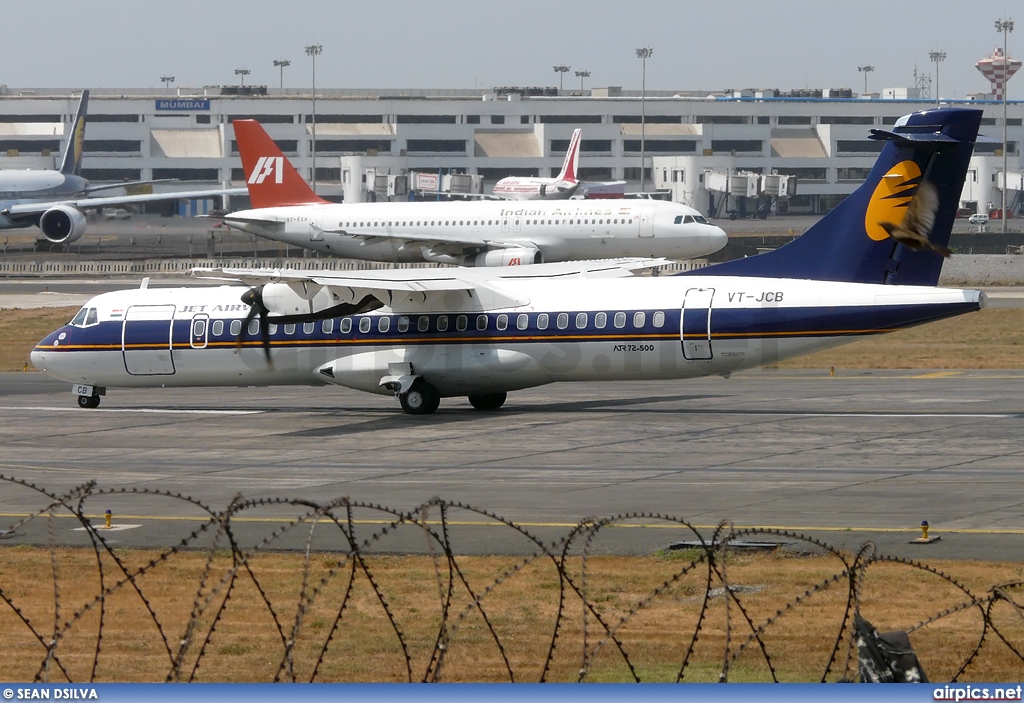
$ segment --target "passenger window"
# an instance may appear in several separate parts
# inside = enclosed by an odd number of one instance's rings
[[[547,330],[549,323],[549,315],[546,313],[540,313],[537,317],[537,326],[538,330]]]
[[[259,333],[260,324],[258,319],[254,319],[249,322],[248,326],[247,331],[250,336],[253,336]]]
[[[358,328],[360,333],[366,334],[370,331],[371,325],[371,321],[369,317],[364,317],[360,319]]]
[[[400,316],[397,321],[397,332],[402,333],[408,332],[409,328],[409,318],[406,316]]]
[[[634,314],[633,321],[633,326],[638,329],[643,328],[645,324],[645,320],[646,316],[644,312],[640,311]]]
[[[294,335],[296,327],[295,324],[286,324],[284,327],[284,331],[285,335]]]
[[[274,335],[276,334],[278,329],[278,324],[274,324],[270,323],[272,324],[268,324],[268,334],[270,335]]]
[[[390,328],[390,318],[386,316],[381,316],[378,320],[377,329],[378,327],[378,332],[383,333],[381,334],[388,332]]]
[[[614,316],[613,321],[614,327],[618,329],[624,328],[626,321],[626,314],[623,312],[617,312]]]
[[[581,313],[583,312],[577,314],[576,319],[576,328],[581,330],[586,328],[588,321],[588,317],[587,313]]]
[[[448,316],[444,315],[440,315],[437,320],[437,332],[443,332],[447,331],[449,322]]]
[[[211,331],[213,335],[218,337],[223,334],[223,330],[224,324],[222,320],[217,320],[213,323]]]
[[[417,332],[427,332],[429,329],[429,316],[420,316],[417,321]]]
[[[660,328],[664,326],[665,320],[665,313],[662,311],[656,311],[653,315],[652,321],[654,328]]]
[[[517,318],[517,324],[516,322],[517,329],[522,331],[527,329],[529,324],[529,316],[526,314],[520,314]]]
[[[500,314],[497,318],[496,323],[496,327],[499,331],[503,331],[507,329],[508,323],[508,317],[504,314]]]
[[[563,330],[567,328],[568,324],[569,317],[567,313],[559,313],[556,319],[556,325],[558,329]]]
[[[465,331],[468,325],[468,321],[467,316],[463,315],[459,315],[456,320],[456,327],[457,331]]]
[[[98,324],[98,317],[96,308],[89,308],[88,313],[86,319],[85,326],[90,326]]]
[[[481,331],[487,329],[488,321],[488,316],[484,314],[485,315],[478,315],[476,319],[476,329]]]
[[[321,326],[321,330],[323,334],[332,334],[334,327],[334,319],[329,319],[323,320]]]
[[[313,334],[315,327],[315,322],[307,322],[303,324],[303,333],[307,335]]]
[[[350,317],[342,318],[340,325],[340,332],[343,334],[347,334],[351,332],[352,328],[352,320]]]
[[[205,335],[206,329],[206,321],[202,319],[197,319],[193,321],[192,336],[196,338],[201,338]]]
[[[607,314],[603,312],[600,312],[595,315],[595,327],[599,329],[605,328],[607,321]]]
[[[229,331],[232,336],[236,337],[240,334],[241,330],[242,324],[241,320],[232,320],[229,327]]]

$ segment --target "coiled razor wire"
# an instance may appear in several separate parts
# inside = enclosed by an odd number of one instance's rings
[[[14,535],[34,521],[45,520],[53,595],[51,625],[32,620],[0,570],[0,600],[14,616],[5,627],[24,628],[39,648],[35,682],[72,682],[82,668],[80,651],[73,658],[61,649],[96,620],[86,680],[100,681],[104,642],[117,616],[107,605],[114,595],[128,594],[142,605],[148,622],[135,624],[156,630],[164,664],[144,674],[145,680],[202,681],[201,668],[222,654],[215,648],[218,627],[236,605],[241,585],[249,584],[276,633],[277,663],[265,672],[267,681],[326,681],[324,670],[351,631],[345,618],[353,608],[357,579],[366,584],[397,645],[394,649],[406,681],[478,680],[470,662],[450,662],[449,653],[469,622],[483,622],[483,631],[500,656],[502,673],[498,680],[552,680],[568,658],[576,681],[590,681],[598,658],[607,665],[609,653],[622,677],[640,682],[649,666],[621,634],[655,604],[669,599],[695,620],[691,630],[671,632],[681,654],[669,680],[691,681],[699,639],[723,638],[718,681],[727,681],[740,660],[750,669],[751,656],[760,660],[764,678],[779,682],[779,663],[787,660],[787,650],[768,641],[780,621],[799,612],[823,592],[846,594],[826,660],[813,681],[850,681],[856,678],[856,639],[853,622],[864,603],[864,580],[875,567],[889,565],[928,574],[950,585],[961,596],[957,602],[904,629],[911,635],[968,610],[977,615],[978,629],[950,682],[966,677],[988,651],[1024,667],[1024,642],[1019,635],[1024,618],[1024,580],[997,584],[978,594],[954,577],[916,560],[878,554],[870,541],[852,556],[814,537],[778,529],[738,528],[723,522],[708,539],[687,521],[665,514],[634,512],[583,520],[560,539],[547,544],[522,526],[485,509],[437,497],[406,511],[342,497],[323,502],[287,498],[235,499],[221,511],[180,493],[147,489],[103,489],[91,480],[61,494],[13,477],[0,475],[0,481],[33,492],[43,500],[40,508],[6,528]],[[671,573],[645,594],[614,614],[604,610],[592,563],[595,543],[603,530],[637,522],[673,524],[691,532],[697,547],[671,563]],[[811,585],[766,617],[757,615],[743,589],[729,579],[728,559],[736,550],[731,544],[751,536],[782,538],[837,560],[837,571]],[[143,496],[188,504],[203,516],[201,524],[141,566],[130,566],[123,552],[86,515],[86,504],[116,496]],[[539,642],[547,642],[543,661],[515,665],[491,604],[503,585],[526,568],[540,564],[550,568],[557,577],[557,595],[550,630],[534,633]],[[370,563],[384,541],[408,526],[422,533],[433,572],[436,612],[404,614],[392,604],[377,568]],[[453,510],[519,534],[530,547],[530,552],[491,577],[487,585],[473,587],[451,533]],[[184,550],[207,553],[185,626],[170,628],[153,604],[151,575]],[[95,554],[98,591],[83,603],[68,607],[60,585],[71,575],[61,573],[54,515],[65,514],[80,523]],[[253,558],[300,535],[304,546],[300,588],[285,598],[270,591],[252,566]],[[245,512],[266,508],[289,511],[265,537],[244,547],[234,529]],[[344,546],[323,574],[315,574],[312,558],[322,531],[329,530]],[[413,623],[436,627],[424,664],[419,664],[402,623]],[[326,632],[313,632],[306,620],[331,594],[333,615]],[[705,592],[681,600],[676,591],[686,577],[699,578]],[[560,646],[563,634],[573,627],[581,633],[581,649],[574,653]],[[724,599],[724,627],[708,625],[718,594]],[[367,523],[354,517],[357,512],[378,515],[369,534],[356,535]],[[298,662],[300,643],[315,643],[315,657]],[[993,614],[1000,603],[1007,604],[1009,620],[999,626]],[[217,562],[228,555],[232,566],[222,574]],[[0,630],[0,642],[10,640]]]

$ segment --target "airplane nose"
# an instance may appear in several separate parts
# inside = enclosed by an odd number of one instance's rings
[[[716,226],[712,226],[713,231],[709,237],[709,241],[714,248],[712,253],[721,249],[728,243],[728,236],[724,230]]]

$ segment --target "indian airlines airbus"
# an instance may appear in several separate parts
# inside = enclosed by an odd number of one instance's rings
[[[223,216],[226,225],[264,237],[342,257],[389,262],[430,262],[468,266],[499,266],[632,256],[680,259],[704,256],[723,248],[728,236],[692,208],[671,202],[607,201],[535,201],[519,204],[497,201],[334,204],[317,197],[256,120],[235,120],[234,128],[253,208]]]
[[[504,403],[509,392],[555,382],[685,378],[722,375],[979,309],[986,303],[982,291],[935,288],[952,227],[982,112],[968,109],[932,109],[901,117],[891,131],[870,130],[884,145],[865,183],[796,241],[775,251],[672,277],[629,276],[627,270],[657,262],[560,263],[497,269],[428,269],[351,272],[203,269],[194,275],[233,281],[224,287],[125,290],[96,296],[66,325],[46,336],[31,352],[32,363],[48,374],[71,383],[81,407],[96,407],[109,388],[335,384],[372,393],[394,394],[408,414],[434,413],[442,398],[467,397],[474,408],[493,411]]]
[[[578,190],[581,184],[577,177],[580,140],[582,129],[575,129],[561,170],[555,178],[506,177],[498,181],[492,189],[492,194],[497,197],[510,200],[546,200],[568,199]]]
[[[0,169],[0,230],[38,226],[47,240],[54,243],[71,243],[79,239],[87,229],[84,210],[148,202],[245,194],[245,189],[222,189],[122,196],[88,197],[90,193],[154,181],[137,181],[95,186],[81,176],[82,155],[89,95],[89,90],[83,90],[59,170],[28,170]]]

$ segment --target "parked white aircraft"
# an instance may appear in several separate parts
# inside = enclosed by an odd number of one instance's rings
[[[228,226],[264,237],[342,257],[391,262],[431,262],[472,266],[502,266],[546,262],[631,256],[681,258],[705,256],[722,248],[728,240],[723,230],[708,223],[695,209],[671,202],[635,202],[541,201],[519,204],[504,202],[424,202],[332,204],[316,196],[260,125],[254,120],[235,120],[234,129],[254,209],[224,215],[223,220]]]
[[[982,111],[936,108],[899,119],[892,131],[872,130],[872,137],[886,142],[866,182],[798,240],[776,251],[673,277],[619,277],[626,269],[656,262],[563,263],[500,269],[429,269],[350,272],[238,270],[197,270],[196,275],[244,282],[240,287],[123,290],[94,297],[69,323],[41,340],[30,355],[35,366],[70,383],[81,407],[95,407],[108,387],[316,385],[335,384],[374,393],[394,393],[408,414],[432,413],[442,397],[467,396],[476,409],[500,408],[508,392],[559,381],[677,379],[729,373],[982,308],[986,297],[980,291],[935,288],[943,259],[933,248],[947,245]],[[914,199],[923,189],[927,203]]]
[[[86,230],[85,210],[167,200],[212,198],[217,196],[246,194],[244,189],[221,189],[121,196],[88,197],[90,193],[155,181],[139,181],[95,186],[80,175],[89,92],[84,89],[59,170],[30,170],[0,169],[0,230],[38,226],[45,238],[54,243],[71,243],[80,238]]]
[[[492,193],[495,197],[511,200],[545,200],[568,199],[580,188],[580,182],[577,178],[580,138],[583,130],[575,129],[561,170],[555,178],[525,177],[507,177],[499,180],[492,189]]]

